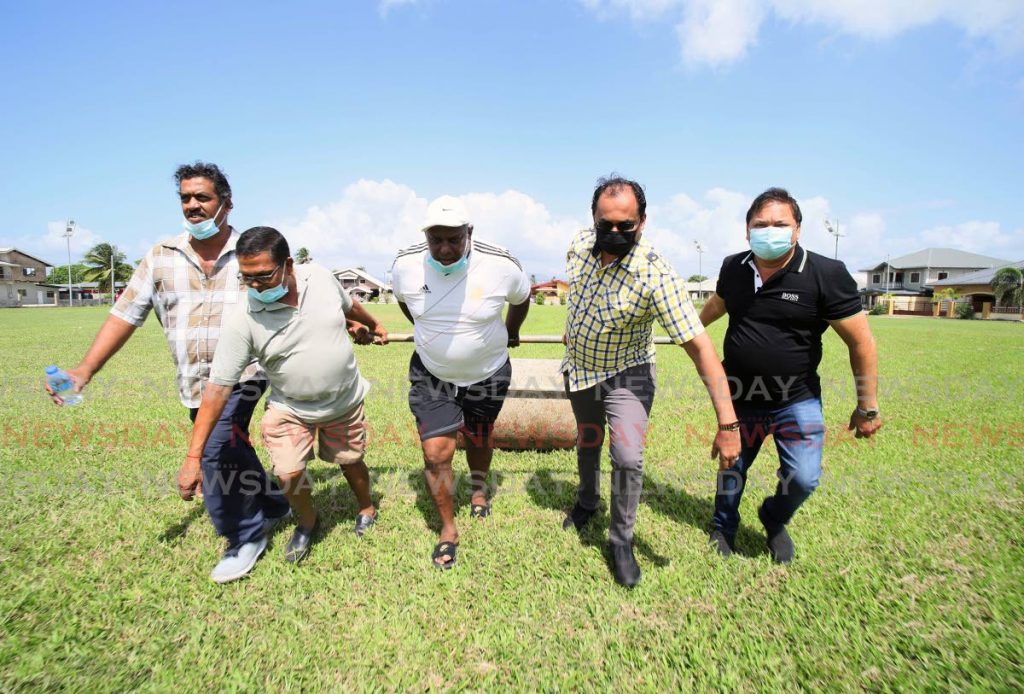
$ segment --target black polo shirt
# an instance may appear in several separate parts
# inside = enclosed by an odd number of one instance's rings
[[[724,301],[729,317],[729,325],[725,336],[723,365],[729,378],[734,400],[738,405],[748,404],[780,406],[822,395],[817,370],[822,354],[821,336],[829,326],[827,321],[848,318],[860,312],[861,308],[857,285],[843,263],[808,251],[797,245],[793,258],[756,291],[752,252],[746,252],[727,257],[722,265],[716,291]]]

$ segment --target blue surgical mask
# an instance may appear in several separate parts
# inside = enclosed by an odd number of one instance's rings
[[[438,272],[446,276],[463,271],[468,267],[469,242],[467,239],[467,244],[466,251],[460,259],[449,265],[445,265],[433,258],[429,251],[426,253],[426,260],[429,265]]]
[[[187,219],[183,220],[183,227],[192,237],[198,240],[205,240],[215,235],[219,230],[216,219],[223,207],[223,202],[213,217],[196,224],[189,222]]]
[[[263,303],[268,304],[276,302],[285,296],[288,292],[286,275],[285,274],[280,285],[265,290],[259,291],[252,287],[247,288],[249,296]]]
[[[766,260],[775,260],[785,255],[793,246],[792,239],[793,231],[792,227],[765,227],[750,229],[749,245],[754,254],[759,258]]]

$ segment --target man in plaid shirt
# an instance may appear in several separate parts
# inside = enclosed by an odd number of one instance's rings
[[[225,315],[246,298],[239,280],[235,247],[239,234],[226,222],[232,206],[230,185],[222,171],[214,164],[198,162],[180,167],[175,171],[186,232],[155,245],[143,258],[81,363],[68,371],[79,392],[145,321],[150,311],[154,310],[166,337],[177,372],[180,399],[195,420]],[[205,506],[216,531],[228,541],[228,548],[210,576],[215,582],[222,583],[246,576],[267,546],[267,534],[276,521],[291,513],[288,504],[275,482],[268,477],[249,441],[248,428],[255,406],[268,386],[265,377],[254,362],[244,372],[200,457],[187,460],[179,473],[179,486],[201,477]]]
[[[614,177],[600,180],[591,198],[594,228],[579,232],[566,254],[569,286],[565,340],[566,351],[562,366],[567,390],[578,425],[577,457],[580,482],[575,505],[563,523],[563,528],[581,530],[596,512],[599,500],[599,466],[607,422],[612,474],[609,544],[611,565],[616,581],[628,587],[636,586],[642,576],[633,552],[633,528],[641,492],[644,442],[655,389],[655,352],[651,330],[655,319],[688,354],[707,388],[719,422],[711,453],[723,469],[732,466],[740,451],[739,429],[724,372],[716,352],[684,290],[683,282],[642,236],[646,219],[644,190],[635,181]]]

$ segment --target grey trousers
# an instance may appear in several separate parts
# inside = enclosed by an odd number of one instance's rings
[[[643,455],[649,416],[655,393],[655,368],[652,363],[625,369],[610,379],[585,390],[570,392],[566,375],[566,388],[577,423],[577,457],[579,476],[577,503],[584,509],[593,510],[597,508],[600,496],[600,461],[607,428],[611,467],[611,514],[609,541],[615,544],[628,544],[632,542],[637,509],[642,489]]]

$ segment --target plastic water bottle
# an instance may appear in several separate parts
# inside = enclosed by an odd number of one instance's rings
[[[74,383],[70,376],[64,371],[55,365],[50,365],[45,369],[47,383],[62,400],[65,406],[71,406],[79,404],[83,401],[83,394],[73,392],[74,387]]]

